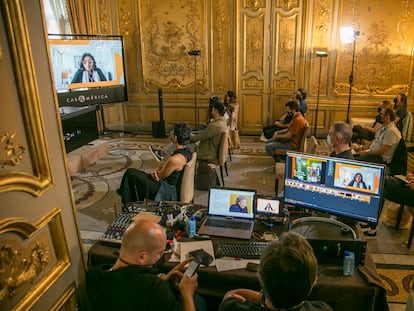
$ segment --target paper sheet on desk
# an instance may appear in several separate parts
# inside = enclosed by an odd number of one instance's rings
[[[208,253],[214,258],[214,251],[213,244],[211,240],[204,240],[206,241],[185,242],[180,242],[180,262],[184,261],[188,257],[188,253],[195,250],[202,249]],[[213,262],[208,266],[215,266],[215,260],[213,260]]]
[[[242,269],[246,268],[248,262],[253,262],[258,264],[261,260],[254,260],[248,259],[250,260],[244,259],[227,258],[225,259],[216,259],[216,268],[218,272],[233,270]]]

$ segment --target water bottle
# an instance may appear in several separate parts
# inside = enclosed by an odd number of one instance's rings
[[[193,238],[196,234],[196,220],[195,216],[192,216],[192,217],[188,219],[187,224],[187,233],[188,237]]]

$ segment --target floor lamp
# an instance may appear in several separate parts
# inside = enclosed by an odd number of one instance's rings
[[[194,56],[194,99],[195,119],[195,130],[198,130],[199,123],[198,119],[197,102],[197,56],[199,56],[201,55],[201,51],[199,50],[192,50],[187,53],[191,56]]]
[[[316,137],[316,131],[318,115],[319,106],[320,92],[321,75],[322,65],[322,58],[328,56],[328,53],[325,51],[316,51],[316,56],[320,58],[318,83],[317,94],[317,100],[316,105],[315,118],[314,127],[313,136]]]
[[[354,68],[355,61],[356,41],[357,37],[359,36],[360,32],[355,30],[351,27],[345,27],[341,29],[341,42],[344,43],[352,43],[353,41],[353,51],[352,55],[351,72],[349,78],[349,91],[348,102],[347,113],[346,122],[349,123],[349,118],[351,101],[352,91],[353,82]]]

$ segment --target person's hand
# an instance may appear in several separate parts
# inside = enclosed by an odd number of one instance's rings
[[[157,180],[155,181],[159,181],[158,172],[158,170],[156,170],[152,172],[151,175],[152,179]]]
[[[238,290],[231,290],[229,291],[224,295],[223,300],[227,299],[228,298],[236,298],[242,301],[243,302],[247,301],[246,300],[246,299],[242,294],[241,296],[238,292]]]
[[[191,278],[185,275],[184,274],[180,281],[178,286],[183,296],[190,295],[188,296],[193,296],[195,292],[198,285],[198,281],[197,283],[198,278],[198,274],[196,272]]]
[[[161,274],[160,278],[167,281],[170,281],[173,285],[178,286],[181,279],[182,279],[184,271],[185,271],[186,267],[186,265],[192,261],[194,259],[192,258],[188,258],[181,263],[175,266],[168,274],[162,275]]]
[[[407,184],[407,186],[409,189],[414,191],[414,182],[410,182],[412,183]]]
[[[272,135],[272,139],[276,139],[278,135],[278,132],[274,132],[273,137]]]
[[[280,127],[281,123],[280,121],[275,121],[275,125],[279,127]]]
[[[409,182],[413,182],[414,184],[414,175],[412,173],[408,173],[406,176],[407,181]]]

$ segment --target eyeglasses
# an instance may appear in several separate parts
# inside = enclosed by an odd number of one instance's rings
[[[93,64],[93,61],[84,61],[82,62],[84,65],[89,64]]]

